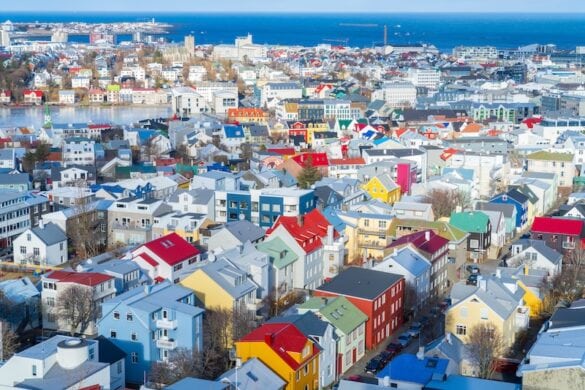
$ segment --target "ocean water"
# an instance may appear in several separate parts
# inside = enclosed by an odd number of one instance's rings
[[[347,45],[358,47],[370,47],[383,42],[383,26],[388,25],[388,39],[390,43],[431,43],[446,52],[459,45],[493,45],[499,48],[511,48],[534,43],[546,44],[551,43],[563,49],[573,49],[579,45],[585,45],[585,14],[470,14],[462,13],[334,14],[314,14],[266,13],[262,14],[188,13],[134,13],[130,14],[110,13],[46,13],[42,14],[5,12],[0,15],[0,21],[9,19],[15,22],[69,22],[73,21],[94,22],[128,22],[149,20],[154,17],[158,21],[174,25],[166,36],[170,41],[181,42],[186,34],[195,34],[197,43],[206,44],[233,43],[235,37],[249,33],[253,34],[256,43],[314,46],[323,43]],[[72,41],[82,42],[87,41],[87,37],[71,37]],[[119,39],[130,39],[127,35]]]

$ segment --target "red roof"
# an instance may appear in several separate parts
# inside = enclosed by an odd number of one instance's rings
[[[295,325],[288,323],[268,323],[257,328],[242,338],[240,341],[247,342],[264,342],[288,365],[295,371],[309,359],[315,356],[320,352],[315,343],[311,342],[312,346],[311,355],[303,361],[299,363],[289,355],[289,352],[298,353],[302,353],[303,349],[309,340]]]
[[[359,157],[355,157],[356,158],[331,159],[329,160],[329,164],[332,165],[365,165],[365,161],[363,158]]]
[[[322,238],[327,237],[327,229],[330,224],[328,220],[323,215],[319,210],[314,209],[303,217],[299,218],[298,217],[280,216],[276,221],[272,227],[267,230],[267,237],[278,227],[282,225],[291,235],[303,249],[307,254],[312,252],[322,246]],[[334,231],[334,238],[339,236],[338,232]]]
[[[532,117],[531,118],[527,118],[521,122],[524,124],[530,129],[531,129],[535,126],[533,125],[539,124],[542,122],[542,118]]]
[[[415,247],[423,251],[432,255],[439,251],[442,248],[449,244],[449,240],[437,234],[432,230],[426,230],[417,232],[403,236],[390,244],[388,247],[389,248],[401,246],[407,244],[411,244]],[[427,231],[429,235],[429,239],[427,241],[426,237]]]
[[[25,89],[23,92],[24,95],[29,95],[33,94],[40,98],[42,98],[43,94],[44,93],[40,90],[33,90]]]
[[[531,230],[533,232],[551,234],[556,234],[576,236],[581,236],[584,228],[584,221],[582,220],[561,218],[543,217],[535,217]]]
[[[166,280],[162,277],[160,276],[156,276],[154,280],[156,284],[164,282]]]
[[[293,148],[268,148],[267,151],[270,152],[278,154],[283,156],[287,155],[286,156],[294,155],[295,153],[295,149]]]
[[[144,246],[168,264],[172,266],[198,255],[200,252],[187,241],[176,233],[172,233],[144,244],[142,245]]]
[[[146,253],[142,253],[142,254],[138,255],[149,264],[154,267],[158,266],[159,265],[157,261],[152,258],[151,256]]]
[[[79,284],[89,286],[95,286],[114,278],[112,276],[104,274],[92,272],[84,272],[62,271],[52,271],[44,277],[51,279],[55,279],[61,282]]]
[[[310,162],[312,167],[325,167],[329,166],[328,158],[326,153],[302,153],[291,158],[301,166],[304,166],[305,162]]]

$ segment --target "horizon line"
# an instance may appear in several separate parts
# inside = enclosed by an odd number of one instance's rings
[[[146,10],[142,11],[128,10],[105,10],[92,9],[72,11],[72,10],[63,9],[61,10],[40,10],[42,12],[52,14],[58,13],[67,14],[89,13],[106,14],[114,14],[122,12],[129,14],[143,14],[147,13],[170,14],[193,14],[197,13],[204,14],[284,14],[314,14],[347,15],[355,14],[366,15],[373,15],[424,14],[473,14],[508,15],[519,14],[526,15],[543,14],[574,15],[585,14],[585,10],[573,12],[569,11],[561,11],[547,10],[525,12],[520,10],[516,11],[473,11],[465,10],[443,11],[396,11],[398,12],[388,11],[375,12],[369,11],[337,11],[333,12],[329,11],[279,10],[268,10],[250,11],[246,10],[234,11],[210,10],[189,10],[185,11],[177,10]],[[13,13],[38,14],[39,10],[10,10],[5,12],[6,14]]]

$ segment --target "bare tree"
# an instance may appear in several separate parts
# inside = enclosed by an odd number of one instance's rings
[[[78,333],[84,333],[90,324],[97,319],[98,313],[98,306],[94,299],[92,288],[79,285],[71,285],[59,292],[56,305],[56,313],[57,317],[62,323],[66,323],[72,336]]]
[[[95,238],[99,228],[97,217],[97,213],[90,201],[90,197],[84,197],[83,190],[86,186],[81,182],[80,189],[79,203],[75,206],[75,216],[69,220],[67,226],[67,232],[75,251],[75,255],[72,260],[72,267],[78,261],[98,255],[104,249],[102,244]]]
[[[468,335],[468,342],[466,346],[467,357],[473,366],[476,368],[478,376],[485,379],[490,378],[494,371],[495,365],[495,359],[499,357],[504,352],[502,336],[497,328],[491,324],[478,324],[471,328]]]
[[[0,332],[1,330],[0,339],[1,337],[0,344],[1,348],[0,353],[0,362],[8,360],[16,351],[20,345],[18,337],[16,333],[11,330],[7,323],[0,321]]]
[[[462,210],[470,206],[470,198],[467,192],[458,190],[438,189],[432,189],[426,193],[425,202],[431,203],[435,218],[449,217],[459,206]]]

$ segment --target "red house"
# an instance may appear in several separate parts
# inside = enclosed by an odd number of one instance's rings
[[[544,240],[548,246],[556,250],[564,255],[568,254],[579,248],[585,248],[585,222],[580,219],[545,217],[536,217],[531,228],[531,239]]]
[[[395,274],[357,267],[350,267],[314,291],[314,296],[344,296],[369,317],[366,323],[366,348],[371,349],[383,342],[395,332],[403,324],[403,310],[405,281],[402,275]]]
[[[23,92],[23,100],[25,104],[30,104],[37,105],[42,104],[43,94],[44,93],[40,90],[33,90],[25,89]]]

